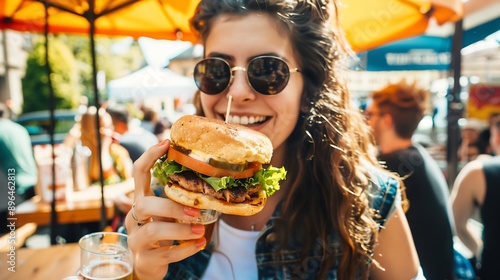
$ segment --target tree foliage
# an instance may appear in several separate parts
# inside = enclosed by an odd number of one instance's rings
[[[88,97],[90,102],[94,104],[94,95],[92,73],[92,64],[89,40],[88,36],[50,35],[49,40],[49,59],[52,70],[51,76],[56,100],[56,109],[77,107],[80,96],[84,95]],[[97,70],[103,72],[107,81],[126,75],[140,68],[145,62],[137,42],[133,40],[118,52],[114,46],[125,39],[96,36],[95,41],[95,49],[97,65]],[[23,112],[27,112],[48,109],[49,99],[47,74],[45,66],[45,56],[44,35],[33,35],[34,46],[28,58],[26,74],[22,82],[24,98]],[[100,100],[104,100],[107,96],[106,91],[100,90]]]
[[[55,107],[58,109],[65,109],[74,108],[78,105],[81,89],[79,86],[78,73],[75,59],[68,47],[62,42],[56,38],[49,40],[49,64],[51,68],[51,77],[55,99]],[[23,93],[24,97],[23,112],[28,112],[49,109],[49,95],[48,78],[45,57],[45,48],[44,41],[39,38],[35,40],[34,47],[28,57],[26,74],[22,81]]]

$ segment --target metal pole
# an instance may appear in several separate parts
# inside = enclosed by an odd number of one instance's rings
[[[100,121],[99,110],[100,106],[99,97],[99,92],[97,82],[97,67],[95,47],[95,23],[96,19],[95,8],[95,0],[91,0],[89,3],[89,9],[85,16],[89,23],[89,33],[90,47],[92,67],[92,77],[94,96],[94,102],[97,109],[96,116],[97,142],[97,146],[99,162],[100,185],[101,189],[101,213],[100,228],[103,229],[107,226],[106,208],[105,204],[104,191],[104,175],[102,163],[102,148],[100,128]]]
[[[460,82],[461,72],[461,51],[463,44],[463,21],[461,19],[455,23],[454,33],[452,39],[452,51],[450,75],[453,77],[453,87],[449,88],[447,96],[448,102],[448,125],[447,130],[448,134],[447,141],[447,161],[448,165],[447,172],[447,178],[450,189],[458,173],[458,149],[460,142],[461,135],[458,120],[463,116],[463,104],[460,98],[461,88]]]
[[[52,191],[51,212],[50,235],[50,240],[51,244],[57,244],[57,234],[58,216],[56,210],[56,162],[54,134],[55,128],[55,117],[54,113],[55,109],[55,98],[52,84],[51,79],[51,69],[49,61],[49,15],[48,10],[49,6],[47,2],[45,2],[45,24],[44,28],[45,44],[45,55],[46,69],[48,78],[49,100],[50,122],[49,130],[51,151],[52,151]]]

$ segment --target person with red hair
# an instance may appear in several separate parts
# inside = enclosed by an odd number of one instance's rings
[[[366,110],[365,115],[372,130],[375,141],[379,149],[378,159],[391,171],[397,173],[403,180],[409,205],[406,214],[424,274],[429,279],[454,279],[453,218],[449,204],[449,192],[447,183],[437,163],[422,146],[411,139],[420,122],[429,107],[429,92],[416,84],[403,80],[397,83],[392,83],[371,94],[371,101]]]

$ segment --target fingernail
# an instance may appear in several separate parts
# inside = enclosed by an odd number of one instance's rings
[[[158,144],[160,146],[166,145],[165,144],[170,140],[167,139],[165,139]]]
[[[201,234],[203,233],[205,229],[204,225],[200,224],[192,224],[191,227],[193,233],[197,234]]]
[[[199,209],[194,208],[190,207],[184,207],[184,213],[192,217],[197,217],[200,213],[199,214]]]
[[[206,244],[206,239],[203,237],[199,239],[197,239],[195,243],[196,247],[203,249],[205,248]]]

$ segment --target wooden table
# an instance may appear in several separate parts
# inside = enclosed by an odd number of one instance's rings
[[[0,279],[5,280],[19,280],[23,279],[38,280],[46,280],[48,279],[61,280],[67,276],[76,275],[79,269],[80,251],[78,243],[72,243],[64,245],[55,245],[47,248],[37,249],[22,248],[15,251],[15,273],[9,270],[10,266],[8,252],[0,252]]]
[[[65,201],[58,201],[56,204],[56,209],[58,220],[58,224],[79,223],[100,221],[101,215],[101,191],[100,186],[95,185],[87,188],[81,191],[70,193]],[[33,222],[40,226],[49,225],[51,214],[51,204],[41,200],[40,195],[35,197],[16,206],[16,227],[20,227],[26,223]],[[134,187],[133,178],[124,182],[112,185],[106,185],[104,188],[104,193],[106,209],[106,217],[111,220],[115,213],[113,199],[120,195],[133,191]]]

